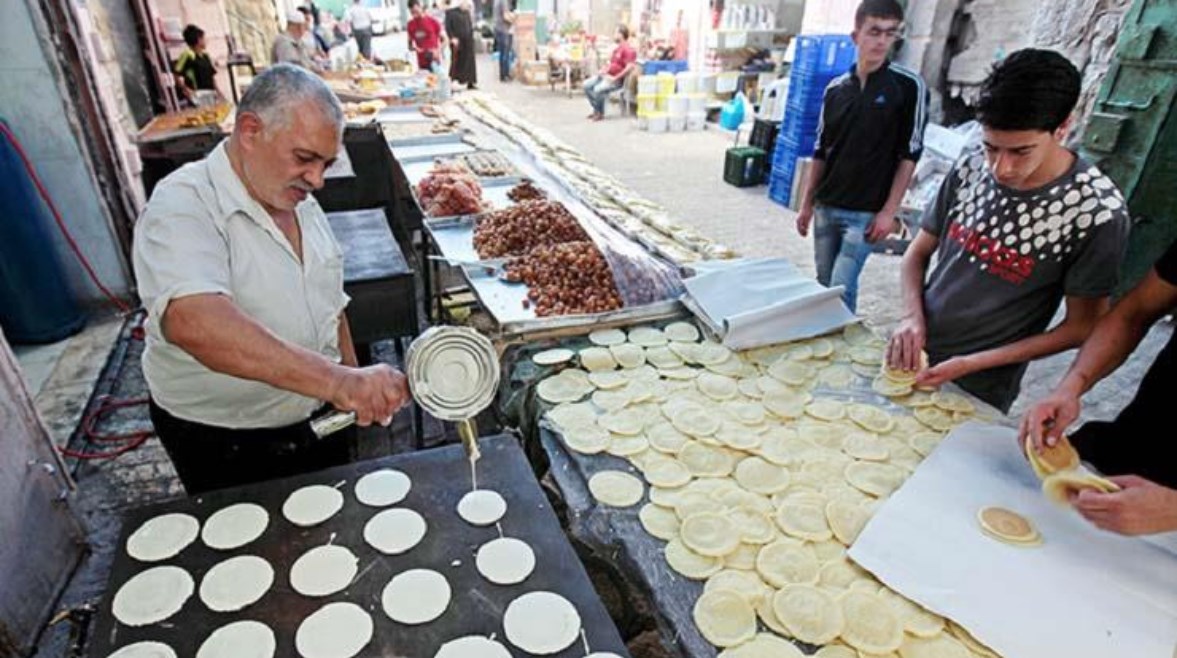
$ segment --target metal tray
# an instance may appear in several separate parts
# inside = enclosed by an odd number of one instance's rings
[[[505,435],[480,439],[479,485],[503,494],[509,509],[499,526],[503,535],[522,539],[534,548],[537,569],[520,585],[493,586],[478,574],[473,560],[478,546],[501,535],[496,527],[476,528],[459,519],[455,511],[458,500],[470,489],[471,469],[461,446],[451,446],[348,465],[301,476],[223,490],[131,511],[127,517],[119,547],[124,546],[127,535],[150,517],[169,512],[185,512],[202,520],[228,504],[251,500],[269,511],[270,523],[261,538],[235,551],[212,551],[198,540],[166,563],[184,567],[198,583],[211,566],[233,555],[254,554],[269,560],[275,569],[275,583],[260,601],[236,613],[211,613],[195,593],[173,618],[136,629],[115,622],[110,609],[114,594],[131,576],[151,566],[133,561],[121,549],[115,557],[107,595],[100,605],[90,647],[90,658],[103,658],[118,648],[137,641],[153,640],[168,643],[180,656],[192,656],[211,631],[240,618],[264,622],[276,632],[278,658],[297,658],[293,635],[304,617],[330,601],[352,601],[368,611],[374,623],[373,639],[360,655],[430,658],[444,642],[467,634],[496,635],[503,641],[502,616],[507,605],[523,593],[546,590],[561,594],[579,609],[590,650],[629,655],[572,546],[567,540],[516,439]],[[363,526],[379,509],[361,505],[354,499],[353,484],[365,473],[389,467],[401,470],[413,479],[412,491],[399,506],[425,513],[429,527],[423,542],[403,555],[382,556],[362,539]],[[412,568],[431,568],[446,576],[454,595],[446,612],[432,623],[409,627],[392,621],[383,612],[380,601],[382,590],[392,576]],[[289,568],[306,550],[329,542],[350,548],[360,560],[360,572],[345,591],[313,600],[295,593],[289,586]],[[311,528],[296,528],[281,515],[281,505],[290,492],[309,484],[340,485],[346,501],[342,510],[328,521]],[[554,655],[558,658],[580,658],[586,654],[583,640]],[[523,658],[529,654],[509,646],[512,657]]]
[[[403,165],[409,163],[419,161],[427,161],[432,162],[435,158],[455,155],[472,152],[478,150],[475,146],[463,141],[423,145],[394,147],[392,152],[395,159]]]
[[[452,132],[441,133],[411,137],[398,137],[388,138],[388,143],[395,151],[396,147],[440,144],[462,142],[463,137],[463,133],[459,131],[450,131]]]

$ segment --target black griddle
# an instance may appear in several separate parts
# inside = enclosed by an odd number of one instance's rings
[[[516,439],[502,434],[480,440],[482,456],[478,464],[478,487],[498,491],[507,500],[508,512],[500,524],[504,535],[526,541],[536,553],[536,570],[521,584],[510,586],[493,585],[479,575],[473,559],[478,546],[500,536],[496,527],[476,528],[462,521],[456,512],[457,502],[471,487],[470,465],[461,446],[455,445],[348,465],[290,478],[217,491],[202,496],[137,509],[128,513],[89,651],[90,658],[104,658],[117,649],[137,641],[152,640],[168,643],[182,658],[191,658],[210,633],[229,622],[248,619],[264,622],[276,633],[278,658],[298,657],[293,638],[300,622],[327,602],[348,601],[358,604],[373,617],[374,637],[358,656],[431,658],[444,642],[469,634],[494,635],[518,658],[530,655],[508,644],[502,630],[502,615],[510,601],[528,592],[547,590],[563,595],[578,608],[591,650],[630,655],[549,505]],[[125,553],[126,537],[148,519],[167,512],[190,513],[202,522],[221,508],[240,501],[261,504],[270,514],[270,523],[261,538],[234,551],[213,551],[198,540],[172,559],[152,564],[136,562]],[[383,508],[367,507],[355,501],[354,484],[365,473],[388,467],[400,469],[412,479],[412,490],[399,506],[415,510],[425,517],[429,526],[423,541],[405,554],[387,557],[366,544],[361,537],[365,523]],[[156,624],[132,629],[112,617],[111,602],[119,587],[137,573],[164,563],[184,567],[194,577],[197,591],[175,616]],[[275,569],[275,584],[258,602],[235,613],[212,613],[199,599],[199,580],[213,565],[231,556],[254,554],[267,559]],[[388,619],[380,604],[381,591],[393,576],[411,568],[430,568],[446,576],[454,595],[446,612],[432,623],[410,627]],[[358,576],[346,590],[327,597],[311,599],[294,592],[289,583],[290,566],[306,550],[327,543],[334,533],[332,543],[350,548],[360,560]],[[292,491],[309,484],[340,484],[346,500],[342,511],[314,528],[297,528],[281,515],[281,505]],[[581,658],[587,653],[580,639],[555,657]]]

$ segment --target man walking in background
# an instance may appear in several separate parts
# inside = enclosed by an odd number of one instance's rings
[[[367,8],[363,6],[362,0],[354,0],[353,5],[346,10],[344,18],[345,22],[349,23],[353,37],[356,39],[358,50],[365,59],[372,60],[371,44],[373,32],[371,14]]]
[[[493,16],[496,46],[499,56],[499,76],[502,83],[510,80],[510,66],[512,51],[512,37],[511,30],[515,17],[510,4],[510,0],[494,0],[493,9]]]
[[[410,50],[415,51],[419,69],[426,71],[431,71],[434,62],[440,62],[440,53],[442,26],[426,13],[419,0],[410,0],[408,7],[413,17],[407,25],[408,38]]]
[[[857,7],[852,37],[857,47],[857,61],[850,71],[833,80],[825,91],[812,167],[805,182],[796,227],[804,238],[813,224],[817,281],[826,286],[844,286],[843,300],[851,311],[856,311],[858,279],[873,244],[897,229],[896,215],[923,148],[923,133],[927,118],[928,93],[919,75],[889,61],[888,56],[903,27],[903,9],[896,0],[865,0]]]

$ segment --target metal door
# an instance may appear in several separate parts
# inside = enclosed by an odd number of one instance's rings
[[[1119,185],[1127,200],[1134,222],[1128,250],[1122,268],[1121,293],[1138,282],[1177,235],[1177,188],[1173,185],[1177,150],[1177,126],[1173,118],[1174,101],[1177,96],[1177,0],[1136,0],[1125,19],[1117,45],[1116,60],[1106,76],[1084,137],[1085,152]]]
[[[48,434],[34,408],[14,356],[0,333],[0,656],[22,656],[31,653],[35,641],[85,549],[85,534],[67,503],[73,487]]]

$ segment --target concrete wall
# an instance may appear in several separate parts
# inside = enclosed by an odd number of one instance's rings
[[[922,73],[932,92],[932,119],[941,121],[944,98],[958,106],[971,104],[981,83],[996,60],[1013,51],[1030,46],[1058,50],[1074,62],[1084,76],[1083,95],[1077,110],[1079,130],[1072,134],[1077,139],[1114,54],[1115,41],[1124,15],[1132,0],[1043,0],[1036,2],[1021,0],[937,0],[929,2],[910,2],[906,43],[897,60]]]
[[[128,295],[130,281],[112,225],[110,215],[102,200],[88,158],[76,136],[77,128],[63,99],[67,91],[61,84],[56,61],[48,58],[46,45],[39,36],[45,34],[25,0],[6,3],[4,19],[0,25],[0,112],[24,147],[74,236],[90,260],[102,281],[117,294]],[[74,258],[68,254],[64,239],[54,230],[55,245],[71,281],[83,300],[93,303],[101,299],[99,292],[88,280]]]

